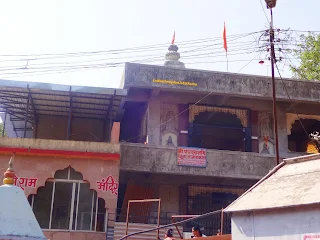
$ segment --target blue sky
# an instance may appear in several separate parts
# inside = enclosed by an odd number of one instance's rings
[[[222,1],[214,0],[163,0],[159,1],[149,0],[66,0],[47,1],[39,0],[18,1],[0,1],[0,79],[7,79],[59,83],[63,84],[111,87],[118,87],[123,70],[123,66],[96,70],[76,71],[69,73],[32,75],[28,77],[21,75],[15,68],[25,67],[29,57],[13,56],[15,67],[12,74],[4,74],[3,69],[13,64],[7,62],[8,58],[2,55],[31,54],[42,54],[102,51],[140,46],[170,43],[174,29],[176,33],[176,43],[180,46],[180,52],[184,51],[183,45],[179,45],[179,42],[200,39],[222,37],[223,25],[225,20],[227,27],[227,36],[263,30],[269,25],[259,0],[226,0]],[[274,23],[280,29],[319,30],[320,17],[319,12],[320,0],[278,0],[277,6],[274,10]],[[196,64],[199,60],[188,57],[186,67],[195,68],[226,71],[225,56],[215,57],[217,49],[200,60],[202,64]],[[255,54],[244,54],[229,57],[229,72],[237,72],[253,58]],[[243,73],[265,75],[270,74],[268,62],[261,66],[258,60],[254,60],[240,72]],[[40,61],[28,60],[28,68],[32,68],[33,64],[44,64]],[[286,67],[281,67],[283,76],[290,77],[290,73]],[[164,45],[158,50],[157,54],[165,54],[168,47]],[[63,63],[66,59],[55,59],[56,63]],[[110,56],[99,59],[104,60]],[[261,0],[264,8],[264,0]],[[221,52],[223,48],[221,43]]]

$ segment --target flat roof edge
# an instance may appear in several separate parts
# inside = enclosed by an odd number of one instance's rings
[[[285,164],[290,164],[303,162],[315,160],[319,159],[320,161],[320,153],[316,153],[316,154],[305,155],[303,156],[295,157],[284,159]]]
[[[319,202],[316,202],[303,204],[287,205],[275,207],[257,208],[240,209],[238,210],[224,210],[224,212],[233,213],[241,213],[248,212],[259,211],[263,211],[273,209],[277,210],[282,209],[289,208],[300,207],[307,206],[311,206],[320,204],[320,200]]]
[[[202,72],[213,73],[218,74],[235,75],[240,76],[257,77],[269,79],[271,79],[271,77],[266,76],[262,75],[250,74],[241,73],[229,72],[219,71],[209,70],[190,68],[175,68],[168,66],[156,65],[148,64],[136,63],[130,62],[126,62],[125,65],[125,70],[127,67],[136,66],[148,67],[159,68],[164,68],[174,70]],[[318,80],[294,79],[296,78],[285,78],[275,77],[275,79],[279,80],[283,79],[282,80],[288,81],[286,80],[298,82],[311,83],[320,84],[320,81]]]
[[[15,88],[35,90],[53,91],[70,92],[80,93],[91,94],[103,94],[112,95],[114,94],[120,96],[126,96],[127,94],[127,89],[116,88],[96,87],[87,86],[69,85],[57,84],[53,83],[37,82],[18,81],[10,80],[6,80],[0,79],[0,89],[1,87],[8,88]]]

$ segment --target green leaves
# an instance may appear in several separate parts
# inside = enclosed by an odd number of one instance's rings
[[[293,51],[294,56],[300,59],[300,66],[298,67],[290,66],[291,70],[293,73],[294,77],[302,79],[313,80],[320,80],[320,35],[312,34],[307,35],[309,36],[301,35],[299,40],[303,43],[298,44],[298,48]]]

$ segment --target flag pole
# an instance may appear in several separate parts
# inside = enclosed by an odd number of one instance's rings
[[[227,52],[226,50],[226,55],[227,67],[227,73],[228,71],[228,57]]]

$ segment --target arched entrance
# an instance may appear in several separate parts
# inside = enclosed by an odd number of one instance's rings
[[[89,231],[106,232],[106,211],[104,199],[97,197],[97,191],[90,189],[90,184],[86,181],[84,181],[81,173],[76,172],[73,168],[69,167],[65,169],[56,171],[53,179],[48,179],[43,187],[38,188],[37,194],[29,195],[28,200],[42,229],[51,230],[56,230],[60,229],[72,231]]]
[[[301,121],[297,120],[292,124],[291,129],[291,133],[288,137],[288,145],[289,151],[296,152],[300,152],[315,153],[316,151],[314,145],[310,139],[310,134],[316,131],[320,132],[320,121],[315,119],[301,119],[299,120]],[[304,128],[302,126],[303,124]]]
[[[189,126],[189,146],[202,148],[223,150],[240,151],[251,151],[250,129],[243,126],[241,120],[234,114],[227,112],[218,112],[204,111],[195,116],[194,120]]]

